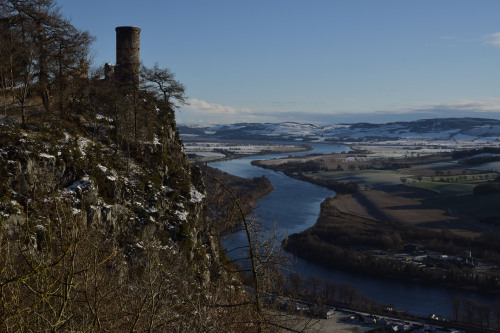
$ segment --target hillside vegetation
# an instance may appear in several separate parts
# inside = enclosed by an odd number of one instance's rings
[[[89,71],[88,56],[92,38],[88,32],[78,30],[60,14],[53,0],[0,1],[0,68],[2,113],[0,117],[0,331],[5,332],[31,331],[112,332],[251,332],[275,331],[289,327],[299,330],[307,326],[308,320],[296,321],[282,312],[268,310],[274,306],[269,301],[265,311],[261,294],[283,295],[276,255],[266,257],[266,247],[249,239],[253,246],[248,250],[253,257],[250,277],[229,260],[218,240],[226,225],[240,224],[255,197],[247,196],[245,210],[235,214],[216,206],[217,201],[226,202],[227,191],[218,193],[218,200],[208,199],[201,168],[191,164],[184,152],[175,121],[175,103],[184,103],[184,88],[168,69],[142,67],[143,77],[138,90],[131,94],[109,80],[104,80],[100,70]],[[255,179],[239,185],[249,184],[265,192],[271,190],[265,179]],[[160,76],[163,81],[161,87],[151,78]],[[245,289],[241,276],[250,281]]]

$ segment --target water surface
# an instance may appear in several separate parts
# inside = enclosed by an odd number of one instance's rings
[[[348,151],[349,147],[341,145],[312,144],[314,151],[289,154],[280,154],[248,157],[232,160],[212,163],[209,165],[231,174],[247,178],[265,176],[269,179],[274,187],[274,191],[257,202],[255,207],[261,222],[272,230],[275,225],[279,240],[285,239],[286,235],[302,231],[314,225],[319,215],[321,202],[327,198],[335,195],[335,192],[313,184],[288,177],[282,173],[259,167],[249,164],[253,160],[269,159],[292,155],[294,156],[315,153],[327,153]],[[486,295],[454,289],[372,277],[349,273],[327,268],[299,259],[294,270],[306,278],[313,275],[338,284],[345,283],[351,285],[369,297],[380,303],[394,306],[421,315],[427,315],[433,313],[451,317],[452,313],[452,302],[455,297],[469,298],[485,304],[500,303],[500,295]],[[235,242],[244,242],[244,238],[240,236]]]

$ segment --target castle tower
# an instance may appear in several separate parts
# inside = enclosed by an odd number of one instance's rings
[[[140,58],[139,59],[140,49],[140,33],[141,29],[139,27],[125,26],[115,28],[116,34],[116,65],[114,75],[117,84],[124,89],[130,91],[137,91],[139,84]]]

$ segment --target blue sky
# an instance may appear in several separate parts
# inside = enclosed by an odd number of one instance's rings
[[[363,122],[380,122],[438,117],[472,116],[500,119],[500,1],[496,0],[290,0],[199,0],[166,1],[154,0],[132,1],[58,0],[63,15],[79,28],[87,30],[98,39],[94,44],[94,65],[100,66],[107,62],[115,62],[115,26],[141,26],[141,59],[147,67],[157,62],[162,67],[168,67],[187,88],[190,105],[181,107],[177,114],[177,122],[208,124],[216,123],[293,121],[315,123]]]

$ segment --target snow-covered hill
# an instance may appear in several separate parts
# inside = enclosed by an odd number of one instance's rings
[[[471,141],[478,140],[485,141],[500,142],[500,120],[476,118],[440,118],[438,119],[425,119],[416,121],[379,124],[362,123],[321,126],[291,122],[275,123],[244,123],[207,127],[192,125],[180,125],[179,129],[183,138],[216,139],[263,140],[289,140],[309,142],[333,141],[338,142],[373,141],[400,140],[464,140]]]

